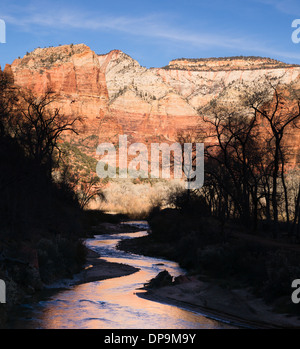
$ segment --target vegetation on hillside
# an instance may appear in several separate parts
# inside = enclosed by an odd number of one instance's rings
[[[201,58],[181,58],[171,61],[169,65],[163,67],[162,69],[170,70],[175,69],[184,69],[198,71],[207,71],[238,70],[248,70],[271,69],[287,68],[296,67],[300,66],[296,64],[289,64],[273,59],[264,57],[254,56],[233,56],[231,57],[223,57]],[[245,66],[235,66],[233,62],[240,60],[245,62]],[[229,62],[225,65],[226,64],[217,65],[218,62]],[[181,62],[188,62],[187,66],[181,65]],[[216,65],[215,66],[210,63],[215,61]]]

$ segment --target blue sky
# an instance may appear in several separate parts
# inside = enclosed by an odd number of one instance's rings
[[[170,60],[183,57],[192,58],[249,55],[269,57],[289,63],[300,63],[300,44],[292,43],[291,34],[296,29],[291,26],[294,19],[300,18],[300,0],[204,0],[162,0],[140,1],[134,0],[78,1],[36,0],[26,1],[0,0],[0,18],[6,22],[6,44],[0,44],[0,64],[3,68],[6,63],[11,63],[16,58],[21,57],[38,47],[55,46],[61,44],[84,43],[97,53],[106,53],[113,49],[120,49],[134,58],[142,65],[148,67],[160,67],[168,64]]]

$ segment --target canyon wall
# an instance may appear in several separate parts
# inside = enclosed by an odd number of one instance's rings
[[[239,96],[240,86],[245,83],[251,86],[267,77],[283,83],[299,82],[300,67],[286,64],[269,58],[251,57],[241,57],[202,59],[179,59],[171,61],[166,67],[147,69],[122,51],[114,50],[106,54],[98,55],[85,45],[81,44],[37,49],[20,59],[16,59],[11,66],[6,66],[5,70],[13,75],[15,84],[32,90],[37,94],[42,94],[48,89],[53,90],[58,96],[56,104],[64,114],[79,116],[84,120],[78,142],[82,145],[87,144],[87,152],[94,153],[98,142],[117,142],[119,134],[127,134],[130,143],[139,141],[148,144],[152,142],[174,142],[180,130],[194,130],[199,123],[198,109],[204,106],[214,98],[226,98],[226,102],[234,102]],[[294,152],[292,161],[294,164],[299,161],[299,130],[293,130],[288,138],[289,146]]]

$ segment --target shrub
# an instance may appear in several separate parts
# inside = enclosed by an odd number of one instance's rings
[[[76,240],[72,240],[59,236],[55,240],[43,239],[38,243],[38,253],[40,273],[43,282],[48,284],[60,278],[71,278],[74,273],[78,272],[85,260],[86,250],[82,242]]]
[[[270,257],[266,264],[267,268],[267,276],[268,276],[263,285],[261,292],[264,297],[267,301],[272,301],[279,297],[286,296],[290,296],[291,292],[291,284],[294,279],[298,279],[300,274],[299,257],[297,253],[282,251],[278,250]]]

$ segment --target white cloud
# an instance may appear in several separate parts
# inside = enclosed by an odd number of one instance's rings
[[[253,0],[254,2],[258,2],[264,4],[269,5],[273,7],[278,11],[285,14],[292,15],[296,17],[300,17],[300,5],[299,0]]]
[[[56,9],[53,5],[46,13],[40,5],[31,6],[19,8],[14,7],[13,11],[9,12],[9,5],[6,14],[1,16],[6,22],[22,28],[22,30],[36,32],[36,26],[46,28],[48,31],[53,30],[68,30],[76,29],[96,31],[108,31],[124,33],[136,36],[146,37],[150,39],[171,41],[175,43],[200,49],[218,48],[233,49],[242,53],[246,52],[249,54],[262,54],[268,56],[277,56],[290,59],[300,59],[300,54],[287,51],[274,49],[268,45],[268,42],[262,42],[253,37],[238,36],[237,34],[228,33],[221,35],[216,32],[201,31],[197,32],[180,27],[172,23],[175,20],[169,15],[161,13],[156,13],[139,17],[129,16],[119,16],[100,13],[83,11],[79,9],[72,9],[60,7]],[[280,0],[254,0],[257,1],[267,3],[280,9],[284,2]],[[291,0],[289,0],[290,6],[295,3]]]
[[[7,23],[29,30],[36,31],[36,26],[46,27],[54,30],[59,29],[74,29],[91,30],[95,31],[100,30],[108,30],[126,33],[133,35],[164,39],[180,42],[199,47],[204,46],[215,47],[213,46],[228,48],[240,47],[245,38],[239,37],[231,37],[217,34],[200,32],[196,33],[188,30],[180,29],[171,24],[166,15],[160,14],[149,15],[141,17],[119,16],[106,15],[93,13],[93,14],[76,11],[65,10],[61,11],[52,10],[47,12],[32,11],[30,14],[25,12],[16,16],[8,14],[3,16]]]

